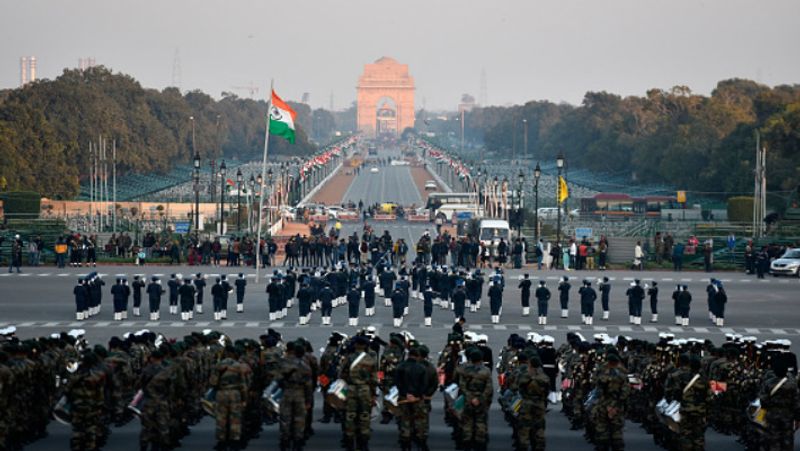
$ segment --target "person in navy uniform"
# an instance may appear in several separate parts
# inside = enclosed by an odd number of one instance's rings
[[[530,312],[530,301],[531,289],[532,283],[529,277],[529,274],[525,273],[519,283],[518,287],[521,291],[521,296],[522,316],[529,316]],[[540,322],[541,325],[541,319]]]
[[[333,305],[333,300],[335,295],[328,281],[324,282],[319,294],[319,298],[321,303],[321,311],[322,325],[331,326],[331,316]],[[374,283],[373,285],[373,306],[374,304]],[[367,295],[365,291],[365,303]]]
[[[357,326],[358,324],[359,313],[361,293],[357,286],[358,285],[352,285],[346,296],[346,299],[348,304],[348,308],[349,326]]]
[[[313,299],[313,291],[308,280],[304,280],[301,286],[297,293],[299,316],[299,325],[308,325],[311,313],[311,306]]]
[[[146,286],[145,282],[142,280],[140,276],[136,275],[131,285],[133,293],[133,315],[137,317],[142,315],[140,311],[142,298],[142,291]]]
[[[393,322],[394,327],[398,328],[402,326],[403,319],[404,297],[404,293],[398,282],[397,282],[394,289],[390,294],[390,301],[392,306]]]
[[[234,283],[236,290],[237,308],[237,312],[240,313],[244,312],[244,303],[245,292],[247,281],[243,273],[239,273],[239,277],[235,281]]]
[[[630,316],[629,318],[630,324],[641,325],[641,316],[643,300],[645,296],[645,292],[641,285],[641,281],[637,279],[632,282],[630,288],[625,292],[628,297]]]
[[[501,285],[501,279],[496,276],[494,276],[490,284],[488,291],[488,295],[490,303],[491,322],[494,324],[499,324],[502,307],[502,303],[503,289]]]
[[[160,319],[160,308],[161,298],[165,292],[165,289],[161,286],[161,282],[158,277],[154,276],[151,279],[151,283],[147,287],[147,291],[149,303],[150,319],[152,321],[156,321]]]
[[[106,284],[100,275],[94,272],[88,276],[88,280],[90,280],[89,287],[90,295],[89,314],[91,317],[100,313],[103,293],[102,288]]]
[[[76,320],[82,321],[88,318],[88,307],[89,293],[86,280],[83,277],[77,280],[77,285],[74,287],[73,292],[75,298],[76,312]]]
[[[177,314],[178,308],[178,290],[179,290],[182,277],[178,274],[172,274],[170,280],[168,281],[169,295],[169,314]]]
[[[196,305],[195,307],[196,313],[201,314],[203,313],[203,306],[204,290],[207,284],[206,281],[206,276],[200,273],[197,273],[193,282],[195,287],[196,293]]]
[[[598,279],[598,288],[600,292],[601,296],[601,304],[603,312],[602,318],[605,322],[609,320],[610,312],[610,297],[611,285],[608,277],[603,277],[602,279]]]
[[[220,311],[220,319],[224,320],[227,319],[227,309],[229,297],[230,293],[234,291],[227,279],[227,275],[221,275],[221,284],[223,288],[223,296],[222,303]]]
[[[650,302],[651,314],[651,318],[650,322],[655,324],[658,320],[658,310],[657,306],[658,302],[658,287],[656,281],[652,281],[652,285],[648,287],[647,285],[645,286]]]
[[[454,307],[453,311],[456,319],[464,316],[465,311],[466,307],[466,298],[465,281],[462,279],[458,279],[456,282],[456,286],[455,290],[451,293],[451,299]]]
[[[123,291],[123,298],[121,315],[123,320],[126,320],[128,315],[129,300],[132,292],[131,288],[126,278],[122,278],[122,283],[124,288]]]
[[[546,286],[546,282],[543,280],[539,282],[540,286],[537,288],[535,294],[537,301],[538,318],[539,318],[538,325],[546,325],[547,323],[548,310],[549,300],[551,298],[551,294],[550,290]]]
[[[432,321],[433,301],[435,297],[440,295],[432,289],[431,285],[426,285],[422,294],[423,296],[424,323],[425,327],[432,327]]]
[[[558,288],[560,301],[561,311],[561,318],[567,318],[568,316],[569,290],[570,292],[571,287],[568,276],[563,276],[559,284]]]
[[[278,319],[280,301],[283,291],[279,281],[281,277],[279,272],[275,270],[269,284],[267,285],[266,292],[268,296],[269,314],[269,320],[274,321]]]
[[[181,321],[188,321],[192,319],[195,302],[195,288],[191,280],[188,278],[184,280],[183,285],[179,287],[179,293],[181,316]]]
[[[111,293],[113,301],[113,307],[114,315],[113,317],[115,321],[122,321],[122,313],[123,305],[124,301],[125,289],[122,282],[122,278],[117,278],[115,284],[111,288]]]
[[[212,300],[213,304],[214,320],[219,321],[222,319],[221,312],[225,294],[225,290],[223,286],[221,277],[217,277],[215,283],[211,289]]]
[[[594,303],[598,297],[595,291],[591,286],[591,283],[588,279],[583,282],[584,286],[579,289],[579,293],[581,298],[581,307],[583,319],[583,323],[587,325],[593,325]]]
[[[376,285],[372,275],[366,275],[365,281],[362,285],[362,289],[364,293],[365,312],[366,316],[370,317],[375,315],[375,291]]]

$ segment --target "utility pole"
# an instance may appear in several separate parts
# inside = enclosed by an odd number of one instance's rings
[[[116,176],[116,142],[115,138],[112,142],[112,175],[113,179],[112,184],[112,197],[113,201],[112,210],[112,232],[116,234],[117,220],[117,212],[116,208],[117,204]]]

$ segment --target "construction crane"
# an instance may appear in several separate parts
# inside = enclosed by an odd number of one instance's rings
[[[260,88],[252,82],[247,86],[232,86],[231,88],[238,91],[246,91],[249,93],[249,97],[254,98],[258,95]]]

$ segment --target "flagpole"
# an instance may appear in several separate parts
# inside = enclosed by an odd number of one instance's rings
[[[263,156],[260,192],[258,216],[257,238],[256,249],[256,261],[255,284],[259,283],[260,270],[261,264],[261,250],[260,246],[262,234],[262,226],[263,206],[265,194],[265,187],[267,183],[267,165],[269,141],[269,129],[271,117],[272,99],[274,88],[274,79],[272,79],[270,86],[269,96],[267,104],[267,109],[265,133],[265,139]]]

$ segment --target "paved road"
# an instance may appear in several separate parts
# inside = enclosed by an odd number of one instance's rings
[[[800,337],[800,311],[796,308],[800,283],[795,279],[768,279],[761,281],[739,273],[715,273],[726,284],[729,295],[727,327],[721,329],[711,325],[706,318],[704,289],[709,275],[703,273],[639,272],[624,271],[584,272],[539,271],[526,269],[534,280],[545,280],[552,291],[562,275],[569,275],[575,283],[584,278],[610,277],[613,285],[611,321],[605,322],[597,319],[593,327],[581,326],[577,312],[577,294],[573,292],[570,319],[557,319],[556,302],[551,303],[550,325],[543,327],[535,325],[535,317],[522,317],[515,281],[522,271],[507,270],[507,290],[501,325],[490,324],[488,306],[467,316],[468,328],[487,335],[496,354],[510,333],[526,334],[531,331],[552,335],[559,344],[570,330],[580,332],[587,338],[598,332],[654,340],[659,332],[672,332],[681,337],[709,338],[718,342],[724,340],[724,334],[733,332],[767,339],[779,337],[793,339],[796,353]],[[23,275],[0,273],[0,326],[15,324],[21,337],[33,337],[78,327],[86,329],[90,343],[103,343],[113,336],[144,328],[172,337],[181,337],[192,331],[207,328],[219,329],[233,338],[256,337],[270,327],[277,329],[287,338],[307,337],[317,350],[323,346],[332,329],[352,334],[356,329],[346,326],[346,309],[342,307],[333,310],[334,328],[319,327],[319,316],[312,317],[312,326],[297,327],[297,310],[293,308],[283,321],[268,322],[266,312],[265,281],[255,285],[253,269],[229,268],[105,266],[97,269],[110,283],[119,273],[131,280],[135,274],[168,276],[173,273],[193,274],[199,270],[210,274],[246,272],[249,282],[245,314],[230,313],[227,322],[215,323],[209,313],[196,316],[196,321],[183,323],[163,309],[162,321],[150,322],[142,318],[132,318],[124,323],[112,322],[110,295],[106,291],[102,313],[90,321],[75,323],[71,291],[76,279],[89,271],[85,268],[25,268]],[[379,175],[363,171],[346,193],[345,200],[363,199],[365,203],[394,201],[406,204],[420,201],[407,167],[382,167]],[[624,290],[633,278],[658,281],[662,287],[661,320],[658,324],[628,325]],[[435,351],[442,348],[453,318],[451,311],[435,308],[433,328],[422,327],[422,307],[419,301],[414,301],[404,327]],[[547,441],[549,449],[590,450],[579,431],[571,431],[555,405],[548,415]],[[687,284],[694,295],[690,327],[685,329],[673,325],[669,295],[675,283]],[[441,398],[437,397],[431,417],[431,449],[452,449],[448,428],[442,422]],[[510,433],[495,402],[490,418],[490,449],[510,449]],[[192,428],[192,434],[183,441],[183,449],[212,449],[214,428],[209,418]],[[337,425],[318,425],[307,449],[322,450],[337,449],[340,433]],[[388,229],[394,238],[408,238],[413,244],[429,225],[396,222],[373,225],[379,234]],[[68,446],[69,429],[53,423],[49,428],[50,436],[31,445],[30,450],[62,450]],[[107,449],[137,450],[138,423],[113,430]],[[374,424],[372,450],[396,450],[396,426]],[[628,423],[625,432],[628,449],[644,450],[655,449],[650,438],[636,424]],[[376,317],[361,319],[361,326],[373,325],[384,338],[392,330],[390,309],[379,302]],[[277,445],[277,427],[273,426],[250,444],[249,449],[275,449]],[[742,449],[732,438],[708,432],[708,449]],[[344,234],[361,228],[361,224],[345,224]],[[318,397],[315,417],[320,418],[320,402]]]

